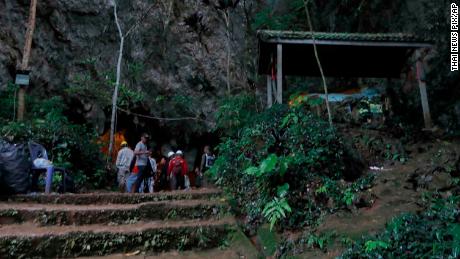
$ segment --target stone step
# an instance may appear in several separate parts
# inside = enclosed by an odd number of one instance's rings
[[[226,237],[225,246],[222,246],[215,248],[201,250],[195,249],[183,251],[170,251],[159,253],[151,253],[139,250],[134,250],[127,253],[119,253],[102,256],[78,257],[78,259],[168,259],[172,258],[177,259],[248,259],[265,258],[258,250],[251,241],[242,231],[237,229]]]
[[[170,201],[148,202],[137,204],[112,204],[90,205],[47,204],[29,203],[0,203],[0,224],[10,224],[26,222],[33,222],[37,225],[41,226],[48,225],[75,225],[98,224],[120,224],[151,220],[170,220],[193,219],[207,219],[217,217],[226,213],[228,206],[223,202],[207,200],[172,200]]]
[[[4,225],[0,227],[0,258],[23,258],[40,257],[45,258],[91,256],[99,256],[116,253],[124,253],[138,250],[157,253],[166,251],[177,250],[206,249],[218,247],[227,234],[235,228],[235,221],[231,216],[221,219],[174,221],[161,221],[139,222],[134,224],[114,225],[54,226],[38,227],[31,223]]]
[[[214,188],[201,188],[203,189],[189,191],[181,190],[169,192],[165,192],[141,194],[119,193],[112,192],[102,193],[69,194],[51,194],[47,195],[42,193],[36,194],[19,195],[9,196],[0,196],[0,201],[9,202],[23,202],[49,204],[75,204],[79,205],[96,204],[106,204],[110,203],[115,204],[134,204],[146,202],[172,200],[197,199],[208,199],[218,197],[221,195],[221,191]]]

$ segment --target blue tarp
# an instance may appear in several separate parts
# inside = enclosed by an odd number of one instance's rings
[[[377,96],[379,96],[382,94],[375,88],[363,88],[360,93],[351,94],[333,93],[328,94],[328,98],[329,102],[342,102],[348,99],[352,99],[356,100],[359,99],[366,98],[370,99]],[[310,97],[319,97],[324,100],[326,99],[324,94],[309,94]]]

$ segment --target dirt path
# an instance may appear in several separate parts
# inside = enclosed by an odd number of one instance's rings
[[[391,219],[405,212],[413,212],[421,209],[421,195],[428,189],[414,189],[413,185],[410,181],[415,171],[421,174],[430,174],[436,168],[446,166],[453,157],[457,157],[460,152],[460,144],[438,141],[430,144],[420,144],[412,146],[407,150],[412,157],[404,164],[397,162],[388,161],[384,163],[383,170],[379,170],[371,171],[376,174],[375,186],[368,192],[376,197],[375,202],[371,208],[362,208],[354,212],[343,211],[338,213],[326,216],[316,231],[320,233],[329,232],[334,232],[340,237],[345,237],[354,240],[359,238],[363,235],[370,235],[375,234],[382,230]],[[334,258],[339,255],[344,249],[337,239],[335,244],[327,253],[317,250],[307,251],[298,257],[300,258]],[[433,185],[436,183],[429,183]]]
[[[378,176],[376,180],[376,185],[369,192],[377,197],[375,202],[371,208],[363,208],[354,213],[346,212],[342,212],[326,217],[323,224],[319,227],[319,231],[334,231],[339,235],[344,235],[354,239],[359,237],[363,234],[373,234],[384,227],[391,218],[404,212],[416,211],[419,207],[416,202],[419,202],[421,193],[408,188],[407,180],[415,169],[412,163],[407,165],[398,165],[383,167],[388,171],[383,171],[377,172]]]

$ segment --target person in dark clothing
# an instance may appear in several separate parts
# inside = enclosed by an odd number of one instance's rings
[[[160,176],[160,181],[159,185],[158,190],[164,190],[168,189],[168,169],[169,163],[174,156],[174,152],[170,151],[167,156],[168,157],[163,157],[160,162],[161,173]]]
[[[215,159],[215,157],[212,153],[210,147],[211,146],[205,146],[204,149],[204,153],[202,156],[201,162],[200,165],[200,169],[197,176],[196,177],[195,186],[197,187],[201,187],[203,184],[203,176],[206,171],[210,168],[211,168],[214,163]]]

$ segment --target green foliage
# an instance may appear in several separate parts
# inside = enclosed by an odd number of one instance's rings
[[[239,132],[243,125],[245,125],[250,122],[252,115],[254,115],[255,108],[254,104],[255,102],[254,98],[247,95],[239,95],[235,96],[229,97],[221,101],[219,105],[219,109],[216,114],[216,122],[217,120],[216,130],[224,131],[227,135],[231,136],[235,135]]]
[[[96,143],[97,133],[88,130],[87,126],[72,124],[64,114],[65,105],[60,97],[53,97],[52,98],[41,100],[32,98],[28,101],[30,111],[26,120],[22,122],[10,121],[5,119],[5,123],[0,128],[0,133],[1,137],[15,143],[25,143],[32,140],[45,146],[48,152],[48,156],[56,166],[67,168],[73,171],[76,183],[81,185],[89,181],[92,186],[99,186],[105,180],[102,159],[99,147]],[[57,183],[60,179],[56,178],[53,180]]]
[[[284,5],[286,6],[285,11],[280,11],[275,8],[275,6],[280,5],[279,1],[274,1],[272,0],[267,2],[266,6],[256,13],[254,19],[252,26],[255,30],[261,29],[284,30],[297,30],[305,28],[306,23],[303,16],[305,15],[304,10],[304,5],[303,0],[295,0],[285,1]]]
[[[387,224],[386,229],[381,233],[375,236],[365,237],[358,241],[347,250],[340,258],[458,258],[460,255],[460,224],[457,222],[460,215],[460,196],[452,196],[446,199],[434,197],[429,199],[430,205],[426,210],[418,214],[404,214],[395,218]]]
[[[384,249],[388,248],[388,244],[386,242],[380,241],[374,241],[370,240],[365,243],[365,249],[366,253],[370,253],[378,249]]]
[[[282,198],[274,197],[273,200],[266,204],[262,212],[264,216],[270,223],[270,230],[272,230],[275,224],[280,220],[286,218],[287,214],[291,212],[292,210],[287,201],[285,198]]]
[[[342,200],[346,205],[350,206],[353,202],[355,196],[354,195],[354,194],[350,188],[349,188],[345,190]]]
[[[274,154],[270,154],[267,158],[262,161],[258,167],[254,167],[254,166],[247,168],[245,171],[246,174],[258,177],[261,177],[266,176],[270,174],[279,174],[283,177],[286,172],[288,164],[288,159],[283,157],[279,158]]]
[[[324,251],[326,250],[328,245],[333,241],[336,236],[337,235],[333,232],[327,232],[316,235],[317,234],[309,234],[305,237],[302,238],[310,248],[318,248]]]
[[[96,103],[104,107],[109,107],[111,104],[113,90],[115,86],[116,78],[115,74],[112,72],[103,72],[96,76],[92,73],[85,72],[75,75],[72,79],[69,85],[65,88],[65,92],[70,96],[83,100],[87,102]],[[128,64],[128,69],[131,75],[127,79],[131,84],[125,84],[121,83],[119,88],[118,105],[126,108],[144,101],[145,97],[144,92],[138,89],[134,89],[134,84],[139,80],[143,67],[139,64],[136,63],[132,64]]]
[[[9,82],[5,90],[0,90],[0,107],[2,107],[0,110],[0,122],[1,124],[5,123],[9,120],[13,119],[15,115],[17,106],[16,101],[16,95],[18,88],[17,86]]]
[[[173,95],[170,101],[172,106],[176,107],[176,110],[181,111],[182,116],[185,114],[190,114],[195,115],[195,107],[199,106],[199,105],[194,97],[189,95],[185,95],[175,94],[177,95]]]
[[[334,129],[330,128],[326,122],[308,111],[305,106],[300,106],[289,109],[286,105],[277,105],[260,113],[245,109],[248,98],[240,96],[228,102],[220,109],[217,123],[220,128],[232,129],[228,135],[223,137],[221,143],[218,147],[219,155],[214,165],[209,172],[218,185],[224,186],[235,200],[237,213],[245,214],[251,224],[260,224],[263,218],[269,221],[272,228],[276,225],[281,225],[285,228],[298,227],[303,225],[314,224],[321,215],[329,210],[347,206],[354,199],[354,193],[361,190],[360,186],[366,184],[350,184],[342,181],[346,167],[343,160],[347,159],[344,144]],[[328,199],[332,199],[336,202],[334,208],[329,208]]]
[[[107,73],[101,76],[104,80],[98,80],[89,73],[79,73],[74,76],[70,81],[68,86],[64,89],[65,93],[72,97],[78,98],[85,101],[89,101],[97,103],[102,106],[106,106],[110,105],[111,95],[112,91],[110,82],[114,81],[113,80],[113,73]]]
[[[263,210],[263,215],[270,223],[270,230],[272,230],[275,224],[280,220],[286,218],[287,214],[293,211],[289,205],[285,197],[289,188],[289,186],[287,183],[278,187],[277,192],[277,197],[274,197],[273,200],[266,204]]]

